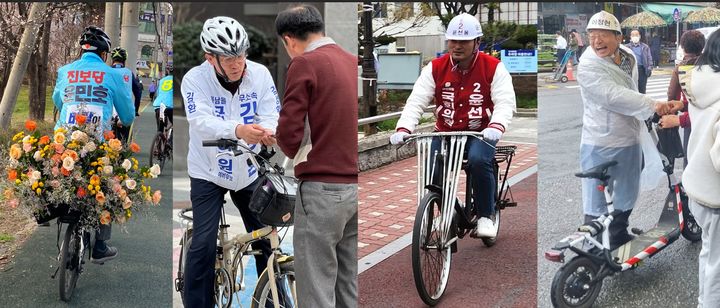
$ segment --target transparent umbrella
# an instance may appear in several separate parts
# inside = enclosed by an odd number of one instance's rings
[[[662,27],[668,25],[660,16],[655,13],[648,11],[644,11],[637,14],[631,16],[627,18],[621,22],[621,28],[641,28]]]

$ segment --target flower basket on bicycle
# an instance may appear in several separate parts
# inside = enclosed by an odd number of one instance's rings
[[[273,173],[269,173],[260,178],[260,184],[253,193],[250,203],[250,208],[257,216],[262,223],[269,226],[280,227],[289,226],[293,224],[294,220],[294,212],[296,196],[297,183],[295,179],[290,177]]]
[[[26,131],[21,131],[14,136],[4,159],[0,160],[0,165],[8,175],[0,180],[0,184],[5,202],[12,207],[17,207],[35,217],[38,223],[44,223],[72,212],[79,213],[79,225],[93,227],[114,222],[123,223],[137,211],[144,210],[143,206],[160,203],[161,195],[160,191],[153,192],[144,179],[158,177],[159,167],[141,167],[133,156],[141,150],[135,142],[125,146],[111,131],[104,132],[98,117],[89,112],[85,112],[81,109],[72,115],[72,121],[69,125],[59,128],[52,134],[44,135],[37,131],[35,122],[28,120],[25,125]]]

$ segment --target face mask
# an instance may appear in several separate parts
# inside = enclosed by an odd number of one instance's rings
[[[638,43],[640,39],[640,37],[634,36],[631,37],[631,42],[636,43]]]

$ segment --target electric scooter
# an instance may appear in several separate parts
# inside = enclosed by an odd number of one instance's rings
[[[615,249],[611,249],[609,227],[614,218],[623,213],[613,208],[613,195],[607,188],[611,177],[607,174],[609,168],[616,165],[616,161],[607,162],[575,175],[582,178],[593,178],[603,182],[597,188],[604,192],[608,213],[580,226],[575,233],[559,241],[556,245],[544,254],[549,261],[565,263],[565,254],[568,250],[577,254],[559,269],[552,282],[551,291],[551,301],[555,307],[591,307],[599,294],[602,286],[603,279],[614,274],[633,269],[641,265],[643,260],[655,255],[678,239],[681,235],[692,242],[700,241],[702,231],[689,210],[687,197],[678,176],[674,174],[674,162],[676,157],[670,149],[663,148],[657,134],[659,117],[656,115],[645,123],[661,155],[664,171],[667,175],[669,191],[662,208],[662,213],[656,226],[644,232],[636,228],[630,229],[636,236],[630,241]]]

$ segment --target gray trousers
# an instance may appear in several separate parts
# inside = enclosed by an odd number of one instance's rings
[[[720,209],[716,208],[711,208],[701,205],[690,198],[690,209],[699,225],[702,229],[702,247],[699,256],[699,288],[698,307],[720,307],[720,274]]]
[[[327,308],[336,307],[357,307],[357,251],[358,225],[357,184],[340,184],[302,181],[299,185],[298,195],[296,201],[293,245],[294,244],[297,302],[299,307]]]

